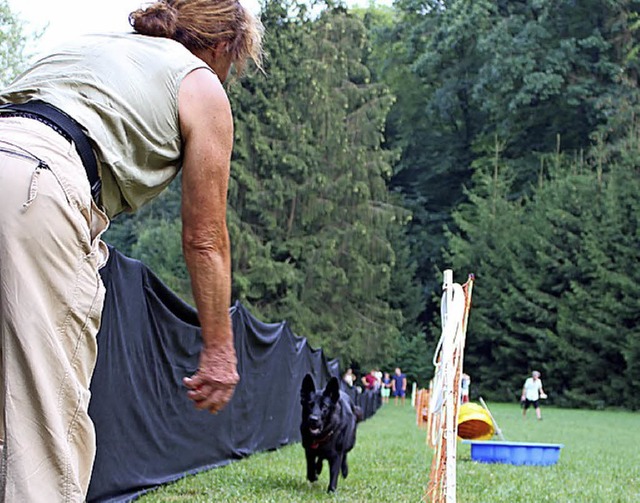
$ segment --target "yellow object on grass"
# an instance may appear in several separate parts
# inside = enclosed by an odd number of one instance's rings
[[[463,404],[459,407],[458,420],[458,437],[467,440],[488,440],[492,438],[495,432],[494,424],[489,413],[481,405],[469,402]]]

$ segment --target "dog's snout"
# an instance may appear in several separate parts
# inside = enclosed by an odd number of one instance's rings
[[[319,417],[315,415],[310,415],[309,418],[309,422],[312,424],[318,424],[319,422]]]

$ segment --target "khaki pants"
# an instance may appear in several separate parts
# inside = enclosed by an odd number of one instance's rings
[[[0,118],[0,392],[1,436],[4,440],[0,481],[0,502],[81,502],[86,498],[95,452],[95,435],[93,425],[88,415],[89,386],[96,359],[96,335],[99,327],[105,289],[97,271],[107,260],[107,249],[99,237],[108,225],[108,219],[91,200],[87,177],[75,148],[51,128],[32,119],[18,118]]]

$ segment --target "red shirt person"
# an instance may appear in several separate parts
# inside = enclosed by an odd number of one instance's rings
[[[368,374],[362,377],[361,380],[367,390],[374,390],[377,380],[373,369]]]

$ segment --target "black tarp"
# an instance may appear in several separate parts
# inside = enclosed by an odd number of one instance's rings
[[[321,350],[311,348],[306,339],[295,335],[286,323],[267,324],[256,319],[238,302],[231,309],[240,380],[230,404],[216,416],[195,409],[187,397],[181,378],[191,375],[197,367],[201,341],[199,324],[195,310],[175,295],[141,262],[128,258],[111,247],[111,257],[100,273],[107,289],[101,329],[98,335],[98,358],[91,386],[92,394],[89,411],[96,428],[97,452],[87,501],[113,502],[128,501],[150,488],[175,480],[188,474],[223,465],[259,451],[274,449],[299,440],[300,407],[298,390],[306,372],[312,373],[318,386],[323,386],[332,375],[339,376],[338,360],[327,360]],[[368,418],[379,408],[379,398],[367,392],[355,395],[349,390]]]

